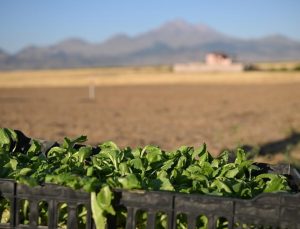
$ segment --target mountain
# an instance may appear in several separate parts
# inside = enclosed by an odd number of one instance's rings
[[[6,60],[9,56],[9,54],[8,54],[3,50],[0,49],[0,61],[2,61]]]
[[[90,43],[80,39],[74,38],[65,40],[53,45],[44,47],[38,47],[34,46],[26,47],[14,55],[9,55],[0,49],[0,69],[30,69],[49,68],[82,67],[126,65],[145,65],[170,64],[180,62],[201,61],[207,52],[215,51],[219,51],[227,53],[240,61],[261,61],[284,60],[291,60],[300,59],[300,42],[291,39],[282,35],[272,35],[257,39],[242,39],[219,32],[207,26],[200,24],[191,24],[181,20],[174,20],[147,32],[131,37],[125,34],[118,34],[101,43]]]

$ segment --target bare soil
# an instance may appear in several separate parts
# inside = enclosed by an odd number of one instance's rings
[[[198,146],[204,142],[208,144],[208,148],[215,155],[225,148],[233,148],[237,146],[246,144],[255,147],[280,141],[284,142],[293,133],[300,133],[300,83],[262,85],[258,84],[245,84],[223,85],[219,84],[203,85],[151,85],[113,86],[97,87],[95,100],[88,100],[88,91],[86,87],[34,88],[0,88],[0,126],[22,130],[26,135],[36,138],[61,141],[65,136],[74,137],[80,135],[87,135],[91,144],[95,144],[108,140],[112,140],[122,147],[127,146],[133,147],[154,144],[168,150],[174,149],[182,145]],[[280,148],[279,151],[292,150],[295,155],[300,155],[300,147],[296,146],[300,140],[300,136],[292,146],[286,141],[286,148]]]

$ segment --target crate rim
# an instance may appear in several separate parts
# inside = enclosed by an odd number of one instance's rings
[[[266,197],[295,197],[300,199],[300,191],[298,192],[288,192],[282,191],[265,193],[261,193],[251,198],[244,198],[225,196],[219,196],[211,194],[191,193],[186,193],[173,191],[161,190],[154,190],[134,189],[112,188],[113,192],[116,193],[120,193],[145,194],[150,193],[157,194],[170,195],[174,196],[183,197],[201,197],[209,199],[218,199],[236,201],[253,201]],[[4,181],[5,182],[14,183],[12,184],[22,185],[26,186],[30,188],[35,188],[47,186],[52,186],[64,188],[71,190],[75,192],[79,192],[90,193],[85,191],[82,189],[73,189],[70,187],[57,184],[53,183],[45,183],[35,186],[29,186],[25,184],[19,183],[17,180],[4,178],[0,178],[0,183]]]

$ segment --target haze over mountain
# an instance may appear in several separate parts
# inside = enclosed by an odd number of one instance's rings
[[[133,37],[130,37],[125,34],[118,34],[101,43],[90,43],[81,39],[75,38],[68,39],[56,44],[50,46],[40,47],[32,46],[26,47],[14,55],[11,55],[0,49],[0,69],[28,69],[78,67],[108,66],[125,65],[149,65],[170,64],[180,62],[202,61],[207,52],[216,51],[224,52],[232,56],[237,60],[246,62],[257,61],[292,60],[300,59],[300,41],[296,41],[282,35],[272,35],[257,39],[243,39],[221,33],[209,27],[199,24],[190,24],[182,20],[177,20],[166,23],[160,27]]]

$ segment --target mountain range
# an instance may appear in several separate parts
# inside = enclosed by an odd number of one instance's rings
[[[260,38],[252,39],[243,39],[239,38],[219,32],[212,28],[201,24],[191,24],[182,20],[176,20],[167,23],[157,28],[141,34],[131,37],[125,34],[119,34],[112,37],[101,43],[90,43],[81,39],[75,38],[65,40],[53,45],[42,47],[30,46],[23,49],[15,54],[10,54],[0,49],[0,70],[19,69],[63,68],[80,67],[111,66],[138,65],[150,65],[171,64],[181,62],[193,62],[202,61],[207,52],[217,51],[226,53],[236,60],[244,62],[265,61],[300,60],[300,41],[294,40],[282,35],[272,35]]]

